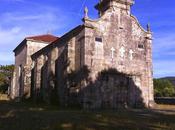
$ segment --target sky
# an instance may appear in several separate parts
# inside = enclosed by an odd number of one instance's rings
[[[86,5],[89,10],[89,17],[93,19],[97,18],[97,12],[94,8],[94,5],[100,0],[0,0],[0,64],[3,65],[10,64],[14,64],[14,58],[13,49],[27,36],[43,34],[51,33],[57,36],[60,36],[67,32],[71,29],[80,24],[82,24],[83,10]],[[154,77],[158,78],[159,77],[171,76],[175,76],[175,13],[175,1],[173,0],[168,1],[164,0],[135,0],[135,3],[132,8],[132,14],[136,16],[143,27],[146,28],[147,23],[150,23],[153,34],[153,66]]]

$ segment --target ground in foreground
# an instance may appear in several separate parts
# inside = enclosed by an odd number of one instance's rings
[[[175,106],[167,106],[161,105],[157,108],[153,110],[131,110],[99,111],[94,111],[72,110],[60,110],[55,107],[46,107],[23,103],[14,103],[6,101],[0,101],[0,130],[175,130]]]

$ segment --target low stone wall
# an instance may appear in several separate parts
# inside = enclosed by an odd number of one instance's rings
[[[156,97],[155,100],[156,103],[159,104],[164,104],[171,105],[175,105],[175,97]]]

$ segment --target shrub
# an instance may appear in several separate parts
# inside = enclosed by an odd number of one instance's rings
[[[175,89],[173,85],[169,80],[163,79],[154,79],[154,89],[155,97],[171,97],[175,96]]]

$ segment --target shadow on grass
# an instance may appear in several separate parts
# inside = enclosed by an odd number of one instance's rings
[[[175,112],[171,114],[172,115],[155,111],[149,110],[139,110],[133,109],[127,110],[109,111],[94,111],[72,110],[59,110],[53,106],[46,106],[27,103],[17,103],[4,101],[0,101],[0,130],[162,130],[166,130],[170,129],[171,130],[175,129],[174,118],[175,120]]]

